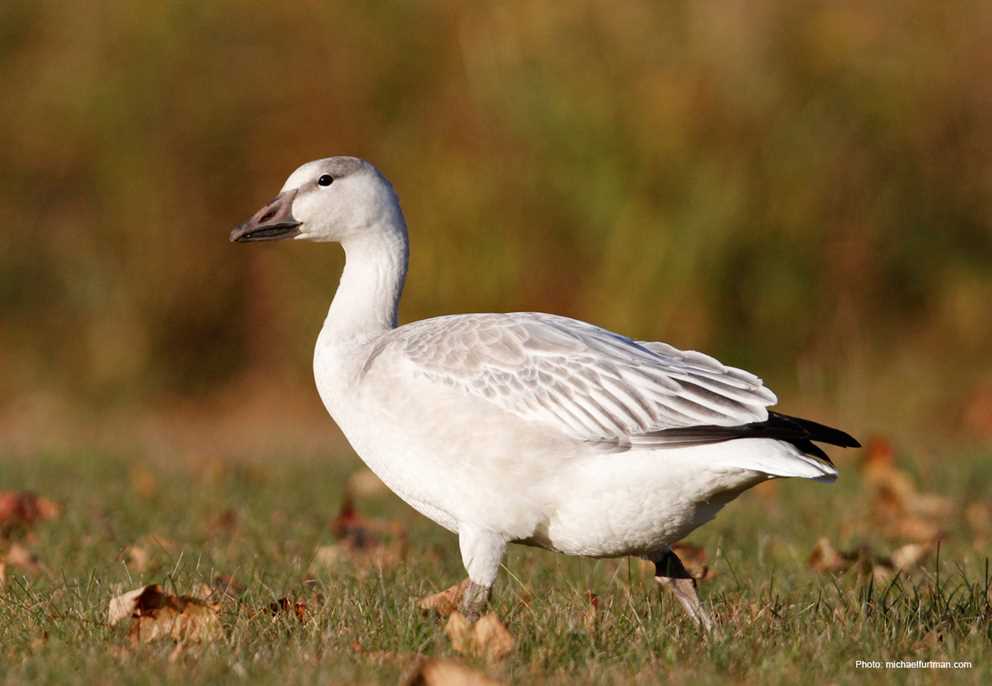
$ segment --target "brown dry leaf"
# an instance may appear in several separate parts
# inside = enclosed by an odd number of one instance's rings
[[[0,537],[9,538],[24,533],[36,523],[57,518],[61,513],[61,506],[56,502],[27,491],[0,491]]]
[[[144,536],[135,543],[124,550],[121,557],[132,570],[140,573],[149,571],[161,565],[161,553],[170,554],[174,553],[178,547],[176,543],[164,537],[154,534],[149,534]]]
[[[396,542],[386,545],[380,545],[364,548],[356,548],[349,545],[340,543],[318,547],[315,551],[311,572],[320,569],[332,569],[344,561],[348,561],[355,565],[359,572],[365,573],[373,569],[394,567],[400,564],[405,557],[406,551],[405,543]]]
[[[457,610],[465,589],[469,582],[468,577],[466,579],[440,592],[423,597],[418,602],[418,607],[423,610],[428,612],[432,611],[443,617],[447,617]]]
[[[905,571],[917,566],[930,554],[934,547],[933,543],[910,543],[902,546],[893,551],[890,556],[890,560],[894,570]]]
[[[917,516],[907,516],[896,521],[890,522],[884,527],[885,533],[891,538],[908,540],[927,543],[933,542],[943,538],[944,532],[936,523]]]
[[[111,599],[108,609],[108,624],[112,626],[136,612],[138,606],[146,592],[152,592],[152,589],[158,589],[157,593],[161,589],[157,586],[147,586],[136,589],[117,596]]]
[[[855,566],[861,574],[869,574],[873,573],[878,558],[865,546],[853,550],[843,551],[837,551],[827,537],[820,537],[808,560],[808,566],[816,571],[824,573],[843,572]]]
[[[43,567],[40,563],[38,556],[32,552],[26,547],[19,543],[12,543],[3,558],[3,562],[12,567],[17,567],[28,572],[34,573],[42,571]]]
[[[208,584],[202,582],[195,584],[190,594],[194,598],[205,601],[209,601],[212,597],[214,593],[214,589]]]
[[[499,686],[503,683],[480,672],[472,669],[454,660],[441,658],[425,658],[416,663],[414,667],[401,681],[402,686]]]
[[[358,513],[351,495],[346,492],[339,513],[332,521],[330,525],[331,530],[336,539],[358,548],[376,545],[382,537],[405,537],[405,529],[399,522],[365,517]]]
[[[332,568],[344,560],[348,560],[360,570],[395,566],[404,560],[406,555],[406,530],[399,522],[365,518],[358,514],[350,495],[346,493],[340,512],[331,523],[330,527],[338,542],[332,545],[320,546],[315,551],[313,566],[321,568]]]
[[[877,583],[890,580],[899,571],[907,571],[919,565],[933,549],[934,543],[913,543],[904,545],[894,550],[889,557],[879,555],[866,546],[847,551],[837,551],[827,538],[821,538],[817,543],[809,558],[808,563],[811,568],[820,572],[843,572],[854,567],[860,575],[872,575]]]
[[[911,511],[920,515],[938,518],[943,518],[953,514],[955,507],[954,503],[950,498],[943,496],[930,493],[925,493],[917,492],[910,506]]]
[[[217,606],[208,604],[199,599],[187,596],[176,596],[165,593],[159,585],[155,584],[136,589],[111,599],[108,609],[108,623],[113,625],[129,617],[133,620],[128,634],[134,643],[146,643],[163,638],[184,642],[204,642],[216,640],[223,636],[223,630],[219,619]]]
[[[128,566],[133,570],[140,573],[148,570],[150,557],[146,548],[139,545],[134,545],[128,547],[124,552],[124,559]]]
[[[514,639],[508,630],[495,613],[488,613],[477,621],[474,626],[475,644],[480,653],[488,660],[493,661],[501,660],[513,651],[515,643]]]
[[[6,578],[6,563],[1,561],[0,562],[0,589],[5,584]]]
[[[934,541],[942,536],[942,529],[938,520],[948,517],[954,509],[953,501],[943,496],[918,491],[909,473],[896,467],[894,452],[890,443],[885,439],[876,437],[870,441],[861,465],[865,480],[873,489],[871,505],[873,518],[880,524],[884,533],[891,538],[927,542]]]
[[[826,537],[821,537],[817,542],[807,562],[808,566],[818,572],[827,572],[842,571],[848,568],[853,562],[841,556]]]
[[[489,661],[498,661],[510,654],[514,647],[514,639],[505,626],[494,613],[488,613],[473,624],[460,612],[456,611],[451,614],[445,627],[445,632],[456,651],[464,654],[483,657]]]
[[[473,647],[472,625],[464,615],[455,610],[449,617],[445,627],[445,633],[451,642],[453,647],[457,652],[463,653],[469,653]]]
[[[671,546],[672,550],[682,562],[686,570],[694,578],[698,581],[709,580],[716,576],[716,572],[710,569],[707,563],[708,557],[703,547],[686,542],[680,542]]]
[[[893,448],[889,440],[880,436],[872,436],[868,441],[860,465],[861,469],[866,472],[877,469],[886,469],[894,466],[895,457]]]
[[[915,497],[916,489],[909,474],[895,466],[895,455],[891,445],[885,438],[875,437],[869,441],[861,464],[864,480],[875,488],[877,497],[883,499],[881,505],[894,508],[899,511],[905,511],[907,504]]]
[[[134,643],[146,643],[162,638],[170,638],[178,642],[209,642],[223,638],[223,631],[219,618],[217,608],[192,598],[186,598],[180,609],[171,605],[162,608],[153,614],[138,617],[132,625],[129,634]]]
[[[217,576],[209,583],[200,582],[194,588],[191,594],[193,597],[213,603],[218,603],[234,601],[245,592],[245,587],[231,576]]]
[[[300,600],[293,600],[283,596],[269,605],[269,609],[272,614],[274,619],[283,613],[293,613],[300,622],[304,622],[308,611],[307,602]]]

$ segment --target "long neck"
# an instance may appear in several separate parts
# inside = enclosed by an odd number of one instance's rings
[[[400,215],[392,218],[389,227],[370,227],[360,235],[342,242],[346,257],[345,267],[325,321],[325,333],[337,341],[358,341],[371,338],[397,326],[398,307],[408,266],[408,243],[405,223]]]

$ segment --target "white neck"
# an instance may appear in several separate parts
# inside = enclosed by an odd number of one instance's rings
[[[324,324],[324,333],[335,341],[352,341],[367,340],[396,327],[399,302],[406,276],[409,250],[405,222],[400,215],[388,218],[389,226],[369,226],[359,235],[341,242],[346,254],[345,267]]]

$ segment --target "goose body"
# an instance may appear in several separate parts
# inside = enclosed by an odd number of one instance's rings
[[[291,174],[279,196],[231,234],[240,242],[289,238],[341,242],[347,263],[315,347],[314,374],[321,400],[356,452],[392,491],[422,514],[456,534],[471,583],[462,604],[474,615],[487,599],[507,543],[524,543],[572,555],[603,557],[635,555],[660,563],[671,555],[670,546],[707,521],[744,490],[772,477],[801,477],[831,482],[837,473],[827,457],[812,441],[858,445],[848,434],[808,421],[768,412],[777,397],[754,375],[697,352],[681,351],[663,343],[638,341],[577,320],[543,313],[473,314],[443,316],[397,327],[397,309],[407,270],[409,238],[393,186],[371,165],[356,158],[336,157],[307,163]],[[697,602],[681,599],[695,619],[706,619]]]

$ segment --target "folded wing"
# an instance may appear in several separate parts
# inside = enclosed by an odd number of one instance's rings
[[[699,426],[730,427],[764,422],[770,417],[767,408],[778,400],[754,374],[727,366],[701,353],[679,350],[662,343],[637,341],[571,318],[536,313],[454,315],[421,321],[395,329],[376,348],[365,365],[368,370],[379,355],[398,356],[411,372],[487,400],[524,419],[548,425],[577,440],[606,443],[622,449],[639,442],[664,443],[658,437],[665,431]]]

